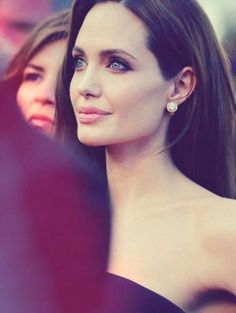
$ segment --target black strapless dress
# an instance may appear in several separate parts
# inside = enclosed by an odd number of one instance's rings
[[[106,274],[105,283],[105,293],[104,302],[103,306],[102,313],[185,313],[181,309],[171,302],[165,298],[146,288],[130,280],[113,274]]]

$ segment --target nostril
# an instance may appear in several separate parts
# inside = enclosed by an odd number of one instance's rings
[[[84,97],[87,97],[92,93],[87,89],[78,88],[80,89],[78,90],[80,95]]]
[[[55,100],[50,98],[42,97],[40,97],[36,99],[36,102],[40,103],[42,105],[49,105],[54,106],[55,104]]]
[[[100,88],[96,87],[88,89],[79,89],[79,94],[86,99],[90,98],[91,97],[99,97],[101,94]]]
[[[80,94],[86,99],[91,98],[89,97],[93,97],[93,94],[91,92],[87,91],[85,92],[81,92]]]

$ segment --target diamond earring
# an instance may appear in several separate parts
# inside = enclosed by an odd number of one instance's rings
[[[168,102],[166,106],[166,108],[170,115],[173,116],[176,111],[177,111],[178,107],[177,103],[173,101],[172,102]]]

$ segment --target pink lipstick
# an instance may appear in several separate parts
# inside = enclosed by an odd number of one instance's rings
[[[112,114],[101,109],[91,106],[81,106],[77,108],[78,116],[79,121],[83,124],[90,124],[94,123],[108,115]]]

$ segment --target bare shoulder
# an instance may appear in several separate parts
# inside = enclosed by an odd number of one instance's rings
[[[211,230],[213,228],[220,230],[220,229],[228,231],[233,227],[234,232],[236,235],[236,200],[232,199],[224,198],[217,196],[213,196],[207,199],[202,200],[199,207],[200,211],[199,217],[203,227],[205,226]]]
[[[213,238],[217,239],[219,245],[219,241],[223,240],[225,241],[230,239],[235,238],[235,245],[236,243],[236,200],[232,199],[223,198],[216,195],[206,199],[202,199],[197,205],[196,210],[197,222],[197,227],[198,231],[208,237],[209,236]]]
[[[236,262],[236,200],[228,199],[216,196],[202,203],[197,223],[199,232],[199,237],[201,241],[204,255],[208,257],[209,264],[217,269],[217,275],[220,279],[220,285],[235,294],[236,294],[235,266]]]

